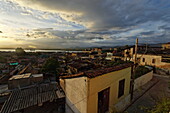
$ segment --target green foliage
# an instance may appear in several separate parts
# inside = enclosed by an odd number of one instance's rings
[[[5,63],[7,60],[5,57],[1,56],[0,57],[0,63]]]
[[[148,110],[148,113],[169,113],[170,111],[170,98],[163,98],[162,101],[158,102],[151,110]]]
[[[158,100],[155,104],[156,105],[152,107],[140,106],[141,111],[142,110],[146,112],[144,113],[169,113],[170,111],[170,98],[164,98],[166,97],[162,98],[159,102]]]
[[[54,58],[49,58],[45,63],[43,66],[41,71],[44,73],[55,74],[57,74],[58,73],[57,68],[59,68],[59,64],[58,60],[57,60]]]
[[[144,66],[140,66],[136,68],[136,71],[135,78],[137,78],[149,72],[150,72],[150,70]]]
[[[113,66],[115,66],[126,63],[133,63],[130,61],[124,61],[119,59],[115,59],[115,61],[111,61],[107,63],[107,65],[108,67]]]
[[[25,55],[25,52],[23,48],[16,48],[15,51],[17,55]]]

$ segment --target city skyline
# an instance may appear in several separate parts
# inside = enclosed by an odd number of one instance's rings
[[[169,25],[170,17],[170,1],[166,0],[163,1],[159,0],[125,0],[127,1],[119,0],[108,0],[104,1],[100,0],[87,0],[83,1],[75,0],[42,0],[0,0],[0,48],[11,48],[15,47],[34,48],[58,48],[81,47],[90,47],[113,46],[121,45],[134,44],[135,42],[135,38],[139,37],[140,43],[163,43],[167,42],[170,38],[170,23]]]

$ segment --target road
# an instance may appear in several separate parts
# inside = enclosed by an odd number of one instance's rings
[[[170,78],[166,77],[155,76],[153,77],[159,80],[159,81],[141,97],[130,106],[126,111],[129,113],[146,113],[146,108],[149,108],[154,106],[156,104],[154,103],[158,101],[162,98],[166,97],[170,97],[170,85],[169,81],[170,83]]]

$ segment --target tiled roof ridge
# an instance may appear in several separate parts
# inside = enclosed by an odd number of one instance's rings
[[[107,67],[106,69],[106,67],[101,69],[101,67],[99,70],[99,68],[96,70],[91,70],[83,72],[82,72],[75,74],[68,75],[64,76],[61,76],[59,77],[63,79],[68,78],[73,78],[78,77],[85,76],[89,78],[93,78],[101,75],[115,71],[116,71],[127,68],[133,65],[132,63],[124,63],[126,64],[121,64],[117,66],[111,67]]]
[[[124,63],[126,64],[122,64],[115,66],[106,68],[100,69],[90,72],[91,71],[87,72],[89,71],[85,72],[85,74],[86,76],[90,78],[94,78],[94,77],[102,75],[108,73],[120,70],[128,67],[132,66],[132,63]]]
[[[65,79],[66,78],[70,78],[79,77],[84,75],[84,72],[80,72],[80,73],[73,74],[62,76],[60,76],[60,78]]]

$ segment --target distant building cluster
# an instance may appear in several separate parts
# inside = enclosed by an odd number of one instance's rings
[[[46,113],[56,112],[65,113],[103,113],[116,111],[121,112],[132,102],[134,90],[138,89],[153,78],[153,72],[170,74],[170,43],[160,45],[159,47],[150,45],[139,45],[135,54],[135,46],[126,46],[111,48],[90,48],[79,51],[51,52],[23,52],[24,50],[20,48],[16,51],[18,52],[22,51],[22,54],[14,52],[0,52],[0,75],[0,87],[3,87],[0,91],[0,101],[3,96],[3,98],[0,102],[1,113],[23,112],[21,113],[33,111],[37,113],[41,113],[45,109]],[[135,59],[135,55],[138,57]]]

